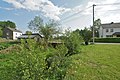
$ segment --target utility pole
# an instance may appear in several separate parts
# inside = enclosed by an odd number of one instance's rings
[[[95,41],[94,40],[95,35],[94,28],[95,27],[94,22],[94,9],[96,5],[94,3],[93,6],[93,30],[92,28],[93,32],[93,45]]]

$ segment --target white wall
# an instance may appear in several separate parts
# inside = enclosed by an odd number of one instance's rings
[[[13,32],[13,40],[17,40],[17,37],[21,36],[23,34],[20,32]]]

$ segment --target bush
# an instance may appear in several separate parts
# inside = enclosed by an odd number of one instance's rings
[[[27,40],[27,44],[25,41],[22,41],[21,47],[20,45],[21,51],[17,53],[16,54],[16,59],[15,57],[12,61],[14,66],[11,66],[12,70],[10,78],[12,80],[63,80],[66,74],[67,69],[69,65],[70,61],[68,57],[65,57],[65,55],[68,51],[66,47],[63,45],[58,46],[55,50],[55,48],[50,48],[50,47],[45,49],[41,46],[39,44],[38,46],[36,42],[29,40]]]
[[[68,51],[69,52],[65,55],[68,56],[75,54],[80,53],[80,44],[82,43],[82,39],[80,35],[78,34],[80,33],[74,32],[73,33],[69,33],[69,34],[64,40],[66,48],[67,47]]]
[[[120,38],[97,38],[96,37],[95,42],[108,43],[120,43]]]
[[[62,44],[56,47],[57,48],[48,47],[46,48],[42,45],[34,41],[35,40],[28,39],[25,41],[26,40],[21,40],[21,44],[19,46],[20,51],[18,52],[14,52],[14,58],[11,58],[9,66],[6,66],[5,74],[4,75],[8,77],[2,77],[2,80],[64,80],[65,77],[67,73],[67,71],[69,67],[71,62],[70,55],[76,54],[80,52],[80,48],[81,38],[78,33],[70,33],[69,36],[68,36],[64,38],[65,44]]]

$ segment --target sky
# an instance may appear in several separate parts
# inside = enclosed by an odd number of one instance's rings
[[[23,33],[28,30],[29,30],[28,27],[27,28],[29,22],[34,19],[35,16],[39,16],[45,21],[52,19],[56,21],[60,22],[62,28],[65,29],[69,28],[73,30],[78,29],[82,29],[85,27],[90,27],[92,24],[92,5],[95,4],[95,20],[99,18],[101,19],[101,23],[107,23],[116,22],[120,22],[120,0],[0,0],[0,21],[5,21],[9,20],[15,22],[17,26],[17,29],[21,30]]]

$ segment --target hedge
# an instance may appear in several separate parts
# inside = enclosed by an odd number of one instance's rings
[[[120,43],[120,38],[95,38],[95,42],[108,43]]]

